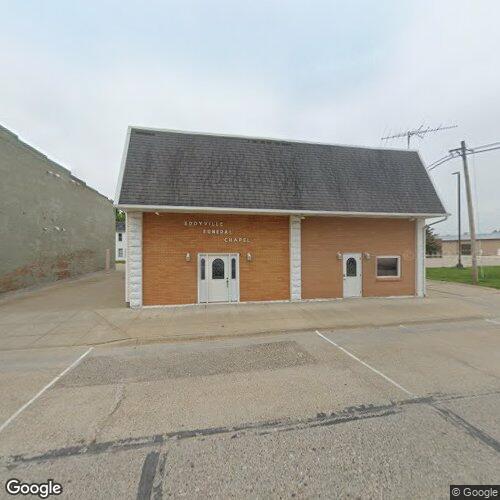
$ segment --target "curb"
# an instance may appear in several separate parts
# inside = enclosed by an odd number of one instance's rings
[[[400,321],[381,324],[367,323],[362,323],[354,325],[316,326],[312,326],[282,329],[275,329],[241,333],[217,334],[206,335],[192,334],[186,334],[171,336],[143,338],[125,338],[95,343],[52,346],[48,346],[28,347],[0,350],[0,352],[8,352],[40,349],[63,348],[94,347],[122,347],[144,345],[149,345],[162,343],[167,344],[173,344],[193,342],[206,342],[231,339],[260,337],[274,335],[283,335],[292,333],[307,332],[318,330],[326,331],[331,330],[352,330],[366,328],[379,328],[399,326],[403,323]],[[457,318],[443,318],[423,320],[405,321],[404,324],[409,326],[414,325],[437,324],[456,322],[480,320],[484,320],[492,318],[493,316],[476,315]]]

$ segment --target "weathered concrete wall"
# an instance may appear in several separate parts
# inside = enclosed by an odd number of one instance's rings
[[[70,172],[21,141],[13,134],[0,126],[0,293],[104,269],[106,264],[106,249],[110,250],[111,266],[114,266],[115,244],[115,220],[112,202],[87,186],[80,180],[72,176]]]

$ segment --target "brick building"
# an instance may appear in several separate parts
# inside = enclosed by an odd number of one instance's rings
[[[105,269],[108,261],[113,268],[115,214],[112,201],[91,188],[65,168],[21,140],[12,132],[0,125],[0,294],[30,287],[37,286]]]
[[[500,256],[500,231],[494,231],[490,233],[480,233],[476,235],[476,242],[479,254],[485,256]],[[442,255],[446,256],[451,255],[458,255],[458,235],[446,235],[441,238]],[[470,236],[468,233],[461,236],[461,245],[462,255],[471,255],[471,245]]]
[[[425,219],[446,213],[417,152],[344,146],[255,138],[179,132],[129,127],[117,191],[116,206],[127,213],[127,247],[126,298],[131,307],[218,302],[281,301],[366,296],[421,296],[425,294],[424,271]]]

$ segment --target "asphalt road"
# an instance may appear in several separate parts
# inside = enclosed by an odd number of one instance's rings
[[[217,498],[293,497],[448,498],[450,484],[495,484],[500,478],[500,319],[479,320],[318,332],[310,331],[219,341],[145,345],[134,347],[73,347],[4,351],[0,353],[0,427],[0,482],[14,477],[27,482],[44,481],[51,478],[63,485],[63,498]]]

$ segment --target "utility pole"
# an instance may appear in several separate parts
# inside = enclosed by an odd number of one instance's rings
[[[430,172],[444,163],[459,156],[462,156],[465,179],[469,221],[471,246],[472,268],[472,282],[477,285],[478,279],[477,254],[475,222],[472,198],[470,179],[466,156],[469,154],[476,154],[500,149],[500,142],[491,143],[468,149],[465,147],[465,141],[461,141],[461,147],[449,151],[449,154],[431,164],[427,170]]]
[[[461,181],[461,177],[460,170],[456,172],[452,173],[452,175],[457,175],[457,188],[458,210],[457,212],[458,216],[458,262],[456,267],[459,269],[463,269],[461,258],[462,254],[461,243]]]
[[[477,286],[478,280],[477,253],[475,221],[471,187],[470,178],[467,160],[467,151],[465,141],[461,141],[461,145],[459,152],[462,157],[463,162],[464,176],[465,181],[468,210],[469,226],[471,246],[472,274],[472,283]]]

